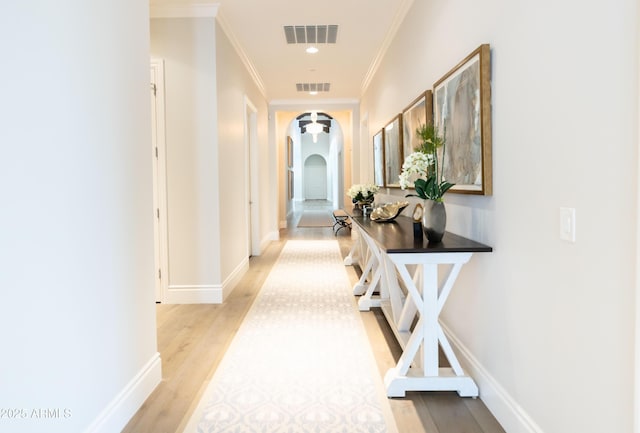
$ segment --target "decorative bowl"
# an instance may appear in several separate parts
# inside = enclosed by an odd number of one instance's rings
[[[394,220],[410,203],[406,201],[399,202],[389,203],[382,206],[374,209],[371,214],[370,219],[377,222],[386,222]]]

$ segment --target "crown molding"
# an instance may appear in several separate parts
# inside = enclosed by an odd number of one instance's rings
[[[361,86],[361,94],[364,94],[369,86],[389,48],[408,12],[413,4],[414,0],[404,0],[400,6],[395,16],[391,26],[376,56],[372,62],[366,74]]]
[[[189,18],[212,17],[216,17],[218,14],[219,3],[202,3],[186,4],[168,3],[166,4],[162,4],[150,5],[150,18]]]
[[[359,106],[361,100],[357,99],[347,98],[325,99],[319,99],[309,98],[307,99],[282,99],[269,101],[269,106],[275,108],[284,108],[319,107],[330,107],[334,108],[338,107],[349,108],[353,108],[353,106]]]
[[[234,33],[226,22],[222,14],[219,10],[220,3],[196,3],[187,5],[167,3],[169,4],[150,5],[150,18],[187,18],[214,17],[222,30],[225,34],[261,93],[266,100],[266,93],[263,82],[252,62],[249,59]]]
[[[258,89],[265,99],[267,98],[264,84],[260,76],[255,67],[247,55],[242,46],[226,21],[222,13],[217,13],[216,19],[222,30],[226,35],[234,49],[249,73]]]

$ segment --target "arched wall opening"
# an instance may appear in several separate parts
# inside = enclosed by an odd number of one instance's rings
[[[287,219],[294,210],[295,203],[306,199],[305,162],[310,155],[319,155],[326,161],[326,192],[327,198],[335,209],[344,207],[345,199],[345,185],[350,184],[352,171],[351,150],[353,143],[353,123],[354,113],[353,109],[329,110],[316,110],[328,115],[331,119],[329,131],[318,133],[316,142],[313,141],[312,135],[300,127],[299,117],[312,111],[303,108],[295,111],[274,111],[274,119],[275,143],[278,150],[278,160],[277,164],[278,176],[278,219],[280,228],[287,228]]]

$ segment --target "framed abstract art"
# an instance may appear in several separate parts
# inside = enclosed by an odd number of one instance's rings
[[[420,141],[416,131],[420,126],[433,123],[433,99],[431,90],[427,90],[412,102],[408,107],[404,109],[402,114],[403,136],[403,155],[402,160],[406,159],[409,154],[413,153],[416,147],[420,145]]]
[[[381,130],[373,136],[374,175],[374,182],[377,186],[381,187],[385,187],[384,178],[384,156],[383,135],[383,131]]]
[[[386,187],[400,187],[399,180],[399,176],[401,172],[403,159],[402,130],[402,115],[398,114],[395,118],[390,121],[383,129],[383,138],[385,174],[384,182]]]
[[[486,195],[492,195],[491,105],[490,68],[490,48],[487,43],[476,49],[433,85],[434,109],[434,121],[439,133],[444,135],[445,142],[443,178],[456,185],[448,191],[456,193]]]

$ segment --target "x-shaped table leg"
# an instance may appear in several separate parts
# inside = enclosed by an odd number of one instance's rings
[[[392,304],[394,299],[399,299],[399,294],[392,292],[399,291],[399,284],[392,282],[395,277],[394,266],[408,293],[400,310],[397,305],[392,305],[394,326],[404,328],[418,315],[418,320],[403,348],[403,352],[396,366],[388,371],[384,378],[388,397],[403,397],[408,390],[455,390],[462,396],[478,396],[478,389],[473,379],[465,375],[439,322],[439,316],[463,265],[470,259],[472,253],[437,253],[435,254],[386,254],[380,259],[393,263],[394,267],[385,266],[390,299]],[[452,264],[450,271],[441,287],[438,286],[438,264]],[[441,346],[452,368],[440,368],[438,358],[438,347]],[[418,265],[419,278],[408,273],[407,265]],[[418,368],[411,368],[418,358]],[[409,329],[399,329],[405,332]]]

